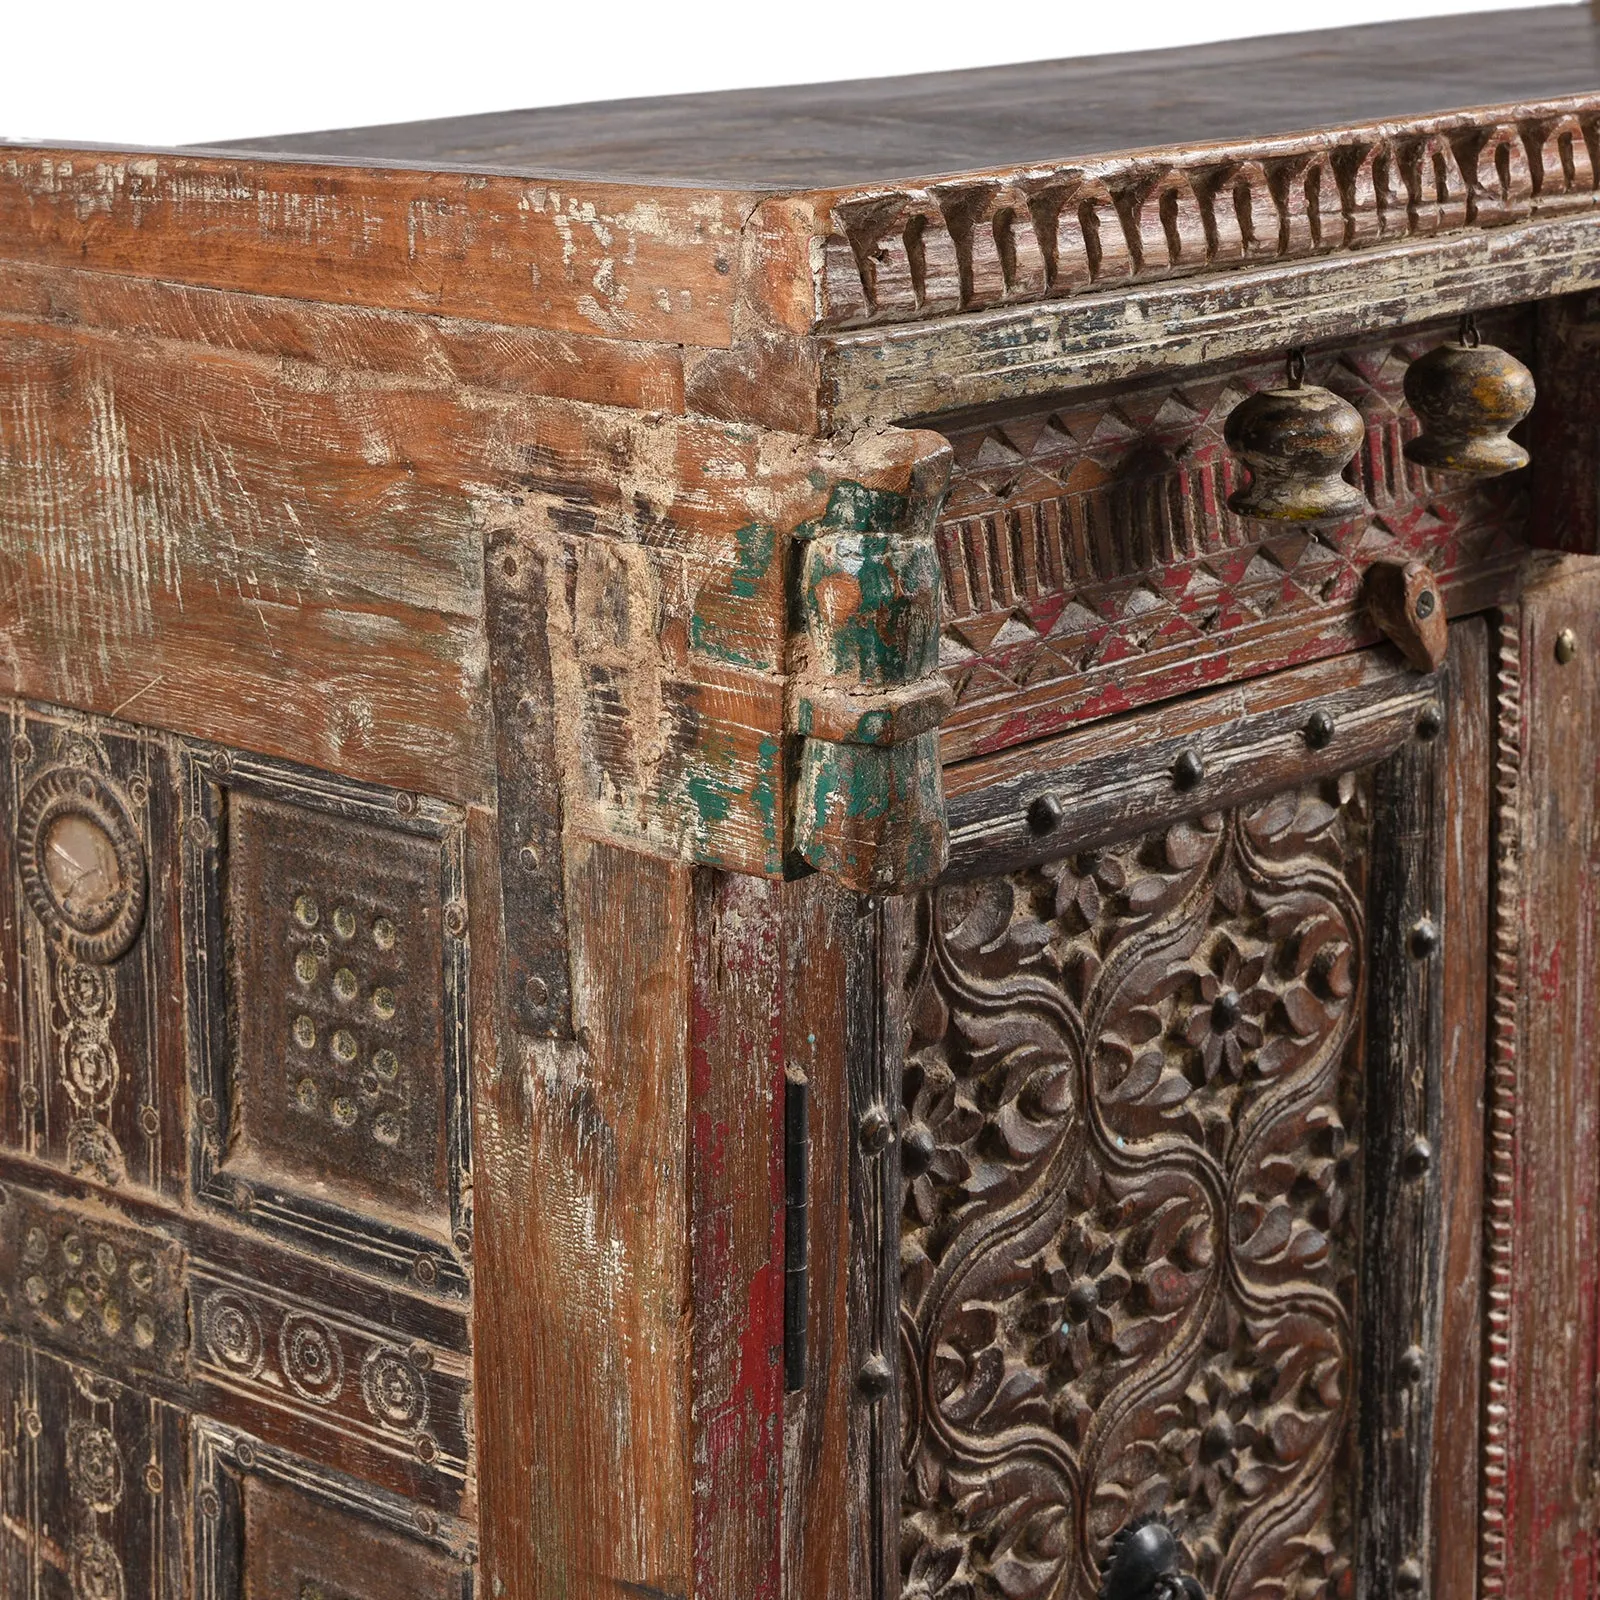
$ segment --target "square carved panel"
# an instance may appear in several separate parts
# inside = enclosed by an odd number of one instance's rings
[[[444,1115],[443,923],[438,842],[341,819],[308,820],[298,809],[242,793],[229,804],[227,914],[234,941],[233,979],[238,1008],[232,1143],[224,1168],[325,1186],[357,1210],[375,1204],[444,1225],[449,1218],[448,1153]]]
[[[197,1425],[194,1511],[195,1593],[200,1600],[382,1600],[403,1595],[409,1600],[472,1600],[475,1547],[469,1526],[339,1474],[327,1472],[292,1454],[206,1421]]]
[[[466,915],[461,896],[461,819],[440,805],[244,756],[188,753],[185,838],[190,885],[190,995],[199,1060],[195,1164],[200,1191],[252,1223],[361,1266],[409,1276],[424,1287],[465,1292],[462,1258],[470,1248],[464,1092]]]
[[[152,1229],[139,1230],[111,1220],[102,1209],[48,1198],[9,1186],[0,1209],[0,1296],[7,1325],[43,1345],[99,1367],[180,1381],[185,1377],[188,1342],[183,1246]]]

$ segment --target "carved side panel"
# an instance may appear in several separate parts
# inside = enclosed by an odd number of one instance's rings
[[[197,1189],[250,1223],[363,1268],[409,1277],[425,1288],[465,1294],[471,1223],[464,1071],[467,938],[461,817],[446,806],[226,753],[191,752],[186,756],[187,860],[191,1018],[199,1059],[193,1154]]]
[[[44,712],[8,702],[4,711],[5,753],[0,759],[0,827],[9,887],[0,908],[0,1012],[6,1036],[15,1042],[0,1073],[0,1128],[9,1147],[106,1187],[129,1185],[175,1195],[182,1184],[182,1015],[163,1003],[177,969],[174,785],[165,745],[131,728],[64,712]]]
[[[194,1368],[196,1397],[208,1412],[429,1504],[459,1508],[469,1472],[472,1431],[471,1369],[457,1329],[447,1322],[429,1326],[415,1307],[396,1308],[387,1318],[371,1294],[311,1294],[303,1283],[262,1285],[250,1273],[206,1265],[194,1268],[190,1284],[195,1330]]]
[[[189,1593],[185,1531],[185,1426],[180,1412],[120,1383],[43,1354],[26,1340],[6,1339],[0,1346],[0,1586],[8,1600],[183,1600]]]
[[[1261,803],[1192,818],[1122,844],[936,892],[922,901],[909,978],[910,1046],[904,1085],[904,1209],[901,1228],[904,1452],[902,1566],[906,1596],[1090,1597],[1111,1536],[1131,1518],[1160,1512],[1177,1527],[1209,1595],[1353,1594],[1356,1514],[1351,1474],[1357,1361],[1362,1077],[1359,1047],[1365,951],[1370,774],[1356,773],[1293,787]]]

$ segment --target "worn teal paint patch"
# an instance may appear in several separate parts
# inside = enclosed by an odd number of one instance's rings
[[[703,847],[717,825],[727,821],[742,792],[732,776],[735,770],[735,751],[731,740],[723,730],[703,726],[692,770],[686,771],[683,787],[695,809],[697,838]]]
[[[739,598],[752,599],[757,597],[769,571],[777,539],[776,530],[767,524],[752,523],[736,531],[735,540],[737,553],[729,584],[731,592]]]
[[[777,795],[782,779],[782,745],[779,739],[767,735],[760,742],[757,753],[759,777],[751,795],[753,805],[762,818],[763,838],[770,848],[778,845]]]
[[[818,739],[806,742],[797,785],[796,849],[807,862],[856,886],[908,886],[935,877],[945,860],[948,834],[940,778],[937,731],[892,748],[831,745]]]
[[[781,641],[768,641],[768,649],[760,652],[754,644],[760,633],[751,626],[758,614],[742,603],[759,601],[772,580],[772,565],[779,543],[777,530],[770,525],[754,521],[735,531],[735,557],[725,584],[710,585],[697,600],[689,625],[690,647],[724,664],[770,670],[778,664],[772,653],[781,649]]]
[[[822,516],[799,526],[795,531],[797,539],[809,539],[830,533],[890,533],[904,525],[910,506],[909,496],[896,491],[873,489],[852,480],[844,480],[834,486]]]
[[[702,824],[712,824],[726,821],[731,812],[738,792],[735,788],[707,775],[698,774],[688,779],[687,788]]]
[[[814,638],[827,651],[832,671],[855,674],[872,683],[895,683],[924,675],[937,664],[938,556],[926,541],[896,539],[880,533],[849,533],[817,540],[808,551],[805,572],[807,621]],[[831,594],[835,606],[840,588],[853,588],[857,597],[849,615],[842,617],[827,603]]]

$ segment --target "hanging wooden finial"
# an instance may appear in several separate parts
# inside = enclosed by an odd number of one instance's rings
[[[1501,475],[1526,465],[1529,453],[1507,435],[1527,415],[1535,402],[1533,374],[1509,352],[1481,341],[1473,316],[1463,318],[1458,341],[1442,343],[1410,364],[1403,383],[1406,398],[1423,431],[1404,445],[1405,458],[1429,470],[1487,476]]]
[[[1237,515],[1265,520],[1302,522],[1343,519],[1364,513],[1369,507],[1362,491],[1342,476],[1364,437],[1365,425],[1356,408],[1328,389],[1304,383],[1304,353],[1296,349],[1289,356],[1286,387],[1261,391],[1241,402],[1228,417],[1223,431],[1226,445],[1251,471],[1250,483],[1229,496],[1228,507]]]

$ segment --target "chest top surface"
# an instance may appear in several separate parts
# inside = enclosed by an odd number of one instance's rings
[[[1563,5],[1276,36],[1190,47],[872,79],[527,109],[382,126],[217,141],[217,148],[366,165],[406,164],[504,170],[521,174],[773,189],[904,182],[978,170],[1081,159],[1177,144],[1268,139],[1297,132],[1582,94],[1600,85],[1600,35],[1587,6]]]

